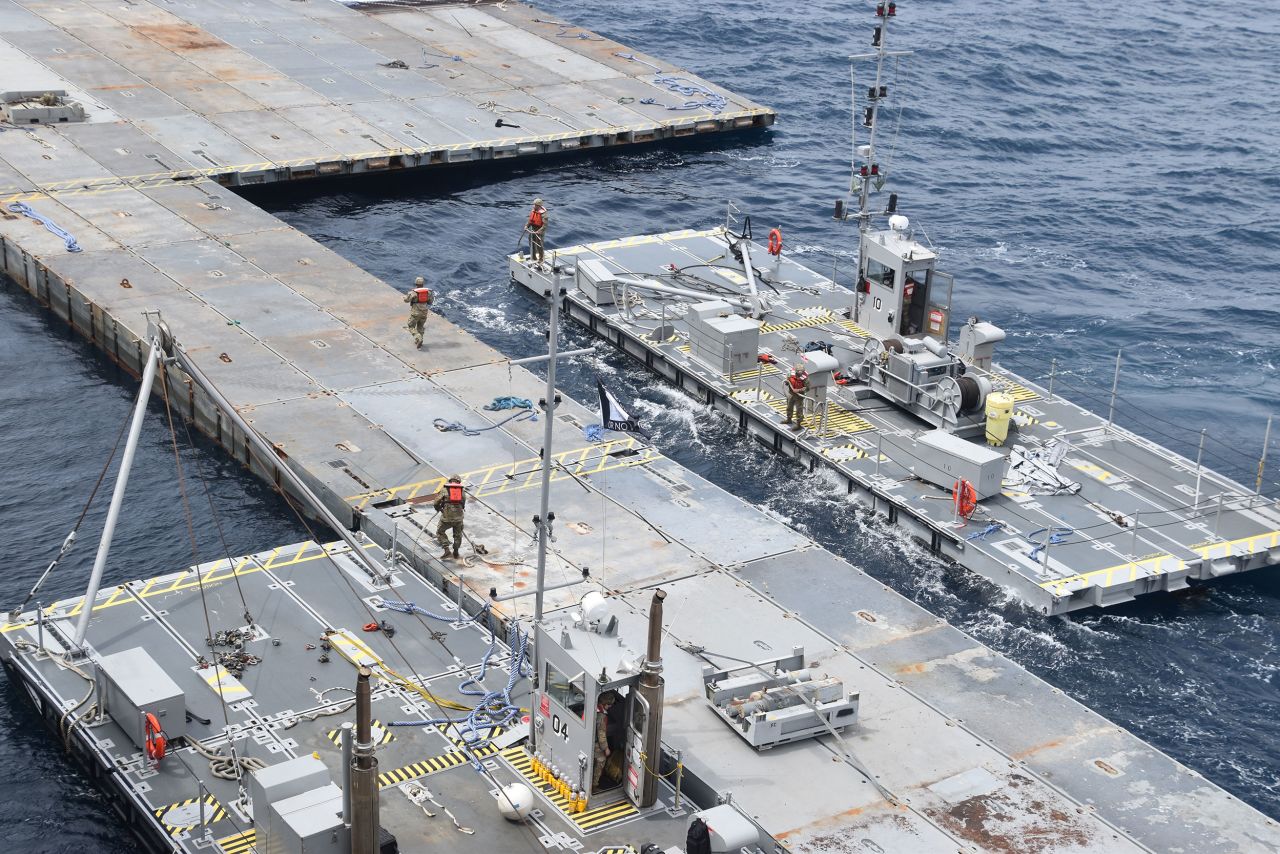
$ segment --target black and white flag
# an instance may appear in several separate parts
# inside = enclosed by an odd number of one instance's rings
[[[627,411],[612,393],[608,391],[601,380],[597,379],[597,383],[601,406],[601,419],[607,430],[641,432],[638,423]]]

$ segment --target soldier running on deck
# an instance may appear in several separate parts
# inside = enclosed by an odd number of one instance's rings
[[[424,278],[420,276],[415,279],[414,287],[409,290],[404,297],[404,301],[410,304],[410,313],[406,327],[412,334],[418,349],[422,348],[424,326],[430,314],[430,307],[433,301],[433,294],[425,285]]]
[[[441,520],[437,528],[436,537],[444,552],[442,557],[446,559],[451,556],[458,559],[463,536],[466,497],[459,474],[451,476],[433,505],[435,510],[441,514]],[[453,545],[450,553],[449,530],[453,532]]]

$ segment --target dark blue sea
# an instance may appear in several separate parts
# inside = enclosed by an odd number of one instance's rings
[[[1041,378],[1057,358],[1057,388],[1085,406],[1105,409],[1117,349],[1124,349],[1118,421],[1194,459],[1200,428],[1208,428],[1206,463],[1252,484],[1267,414],[1280,412],[1280,9],[1273,0],[1218,5],[1176,0],[1154,3],[902,0],[890,41],[915,51],[891,80],[902,115],[890,168],[902,211],[926,231],[957,280],[956,317],[978,314],[1010,332],[997,357],[1020,374]],[[779,110],[782,119],[768,134],[483,170],[267,189],[253,200],[398,288],[420,273],[441,286],[446,316],[514,357],[539,351],[543,309],[509,285],[502,256],[513,250],[529,200],[544,197],[551,210],[550,243],[563,245],[645,232],[716,225],[732,199],[766,228],[781,224],[789,246],[817,268],[845,275],[855,260],[856,232],[830,219],[831,204],[847,184],[850,117],[847,54],[868,50],[871,2],[541,0],[543,10],[671,60]],[[1280,568],[1223,581],[1192,597],[1156,597],[1109,611],[1048,620],[853,511],[827,479],[766,455],[726,422],[611,351],[566,370],[564,389],[590,401],[597,371],[632,398],[663,452],[810,534],[829,548],[1275,818],[1280,815]],[[60,545],[107,456],[137,387],[11,285],[0,286],[0,513],[7,535],[0,608],[19,600]],[[13,851],[132,851],[106,806],[15,693],[0,703],[0,836]],[[173,482],[174,462],[162,408],[153,405],[108,572],[109,584],[170,571],[193,560]],[[246,552],[307,536],[280,498],[206,442],[181,450],[209,479],[230,550]],[[106,501],[99,502],[85,527],[85,539],[49,584],[46,600],[82,590]],[[193,501],[203,559],[221,554],[206,502]],[[1265,489],[1280,490],[1280,424]],[[571,328],[569,342],[586,346],[589,337]]]

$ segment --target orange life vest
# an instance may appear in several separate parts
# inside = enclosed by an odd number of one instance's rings
[[[463,487],[460,483],[450,482],[445,485],[446,491],[446,500],[451,503],[458,504],[464,504],[465,500]]]
[[[542,210],[536,208],[531,211],[528,222],[530,227],[536,229],[541,229],[544,225],[544,215]]]
[[[425,287],[417,287],[413,289],[416,296],[416,302],[419,304],[429,304],[432,299],[431,290]]]
[[[793,392],[799,392],[803,391],[807,378],[805,375],[796,375],[792,374],[787,377],[787,383]]]

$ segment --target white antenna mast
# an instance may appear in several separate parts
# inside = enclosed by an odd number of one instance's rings
[[[889,23],[896,15],[898,5],[894,2],[881,2],[876,5],[877,25],[873,32],[872,45],[875,49],[874,53],[851,55],[850,63],[874,59],[876,64],[874,82],[867,90],[867,105],[860,113],[857,107],[858,90],[854,68],[851,63],[851,74],[853,117],[853,155],[850,194],[858,197],[858,220],[860,236],[869,229],[873,213],[869,208],[872,182],[877,183],[876,190],[882,185],[885,174],[876,158],[875,142],[880,105],[888,98],[888,87],[885,81],[885,59],[909,55],[911,51],[889,51],[886,46]],[[857,145],[857,129],[859,120],[868,132],[867,144]],[[837,218],[847,218],[843,211],[837,211]]]

